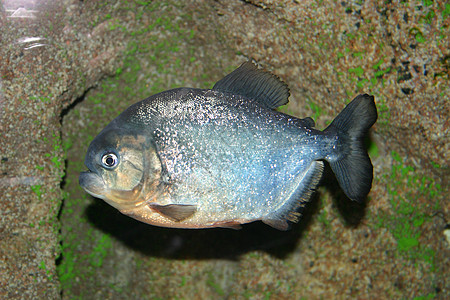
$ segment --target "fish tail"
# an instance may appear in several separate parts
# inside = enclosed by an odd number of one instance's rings
[[[374,101],[374,97],[366,94],[358,96],[349,104],[342,111],[324,131],[325,133],[336,136],[338,145],[336,153],[329,155],[326,159],[329,163],[340,185],[344,192],[351,200],[362,201],[367,195],[371,188],[373,177],[373,166],[364,145],[364,138],[370,128],[377,120],[377,110]]]

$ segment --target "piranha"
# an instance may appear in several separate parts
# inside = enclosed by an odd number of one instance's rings
[[[212,89],[178,88],[158,93],[130,106],[102,130],[89,145],[85,160],[85,164],[89,170],[80,174],[79,181],[81,187],[93,196],[104,200],[124,214],[146,223],[158,226],[180,228],[206,228],[217,227],[238,228],[243,224],[259,220],[279,230],[287,230],[292,222],[297,222],[300,216],[299,210],[309,200],[321,177],[325,160],[330,164],[340,186],[350,200],[363,201],[371,189],[373,174],[373,166],[363,144],[363,139],[378,117],[373,95],[361,94],[350,102],[325,130],[321,131],[314,128],[315,124],[311,118],[301,119],[273,110],[279,106],[287,104],[290,93],[287,85],[276,76],[259,68],[251,62],[246,62],[216,83]]]

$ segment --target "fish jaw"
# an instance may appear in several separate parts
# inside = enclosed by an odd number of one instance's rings
[[[79,178],[79,183],[82,188],[88,193],[93,196],[101,199],[106,200],[105,195],[107,189],[102,177],[95,173],[90,171],[85,171],[80,173]]]
[[[131,190],[118,190],[110,189],[106,184],[101,176],[94,172],[90,171],[80,172],[79,179],[79,184],[85,191],[91,195],[96,198],[102,199],[110,205],[119,210],[130,209],[138,207],[145,204],[146,201],[141,197],[142,187],[142,181]]]

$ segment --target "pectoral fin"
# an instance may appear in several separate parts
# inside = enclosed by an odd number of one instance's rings
[[[149,207],[164,216],[176,222],[179,222],[193,215],[197,210],[197,209],[196,205],[171,204],[167,205],[149,204],[148,205]]]

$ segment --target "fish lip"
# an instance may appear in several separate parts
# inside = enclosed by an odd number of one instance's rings
[[[80,173],[79,178],[79,185],[87,192],[96,198],[105,199],[105,197],[104,193],[106,189],[105,188],[105,184],[101,176],[89,170],[88,171],[84,171]]]
[[[110,205],[121,211],[125,209],[132,210],[136,208],[146,204],[146,201],[142,201],[130,202],[128,198],[121,197],[115,194],[115,192],[123,193],[123,191],[110,190],[106,185],[103,179],[100,175],[92,171],[88,170],[86,171],[80,172],[79,179],[79,183],[82,188],[93,197],[101,199],[105,201]],[[141,189],[142,183],[134,187]]]

